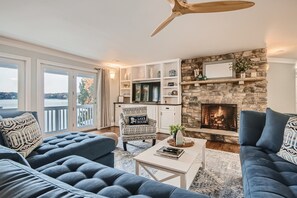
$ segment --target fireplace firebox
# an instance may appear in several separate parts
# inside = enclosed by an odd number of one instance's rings
[[[201,119],[202,117],[201,124],[201,128],[205,128],[223,130],[233,131],[237,131],[237,105],[235,104],[201,104]]]

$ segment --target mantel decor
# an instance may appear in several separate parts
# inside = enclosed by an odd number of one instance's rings
[[[202,78],[204,77],[204,76],[209,79],[213,79],[228,78],[233,78],[235,75],[234,71],[231,69],[230,68],[231,66],[235,64],[233,59],[229,60],[219,61],[208,62],[204,62],[203,65],[203,76],[201,76],[201,80],[206,80]]]
[[[234,64],[231,67],[230,65],[230,69],[234,70],[238,75],[239,73],[241,78],[245,78],[245,72],[250,69],[251,69],[252,65],[252,62],[250,58],[245,57],[241,57],[236,59]]]

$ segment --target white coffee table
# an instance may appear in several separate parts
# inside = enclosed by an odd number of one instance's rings
[[[169,137],[143,152],[138,155],[134,158],[136,162],[136,175],[139,175],[140,166],[156,181],[162,182],[177,186],[185,189],[189,188],[197,172],[200,167],[205,168],[205,150],[206,140],[202,139],[190,138],[196,143],[191,147],[183,148],[186,152],[178,159],[174,159],[155,155],[156,151],[163,146],[170,146],[166,141],[171,137]],[[158,170],[157,173],[153,173],[149,168],[152,168]]]

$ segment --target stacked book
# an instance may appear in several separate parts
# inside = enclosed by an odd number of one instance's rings
[[[156,155],[167,157],[174,158],[178,159],[184,152],[184,150],[182,149],[170,147],[162,146],[164,147],[162,147],[156,151]]]

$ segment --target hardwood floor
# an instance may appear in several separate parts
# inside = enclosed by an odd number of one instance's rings
[[[239,153],[240,148],[239,145],[235,144],[226,143],[220,142],[207,141],[206,146],[207,148],[212,149],[224,151],[235,153]],[[117,134],[119,137],[119,128],[117,127],[110,127],[108,128],[107,128],[95,131],[91,131],[93,132],[91,133],[100,134],[107,132],[113,132]],[[158,140],[162,140],[168,137],[170,135],[162,133],[157,133],[157,138]]]

